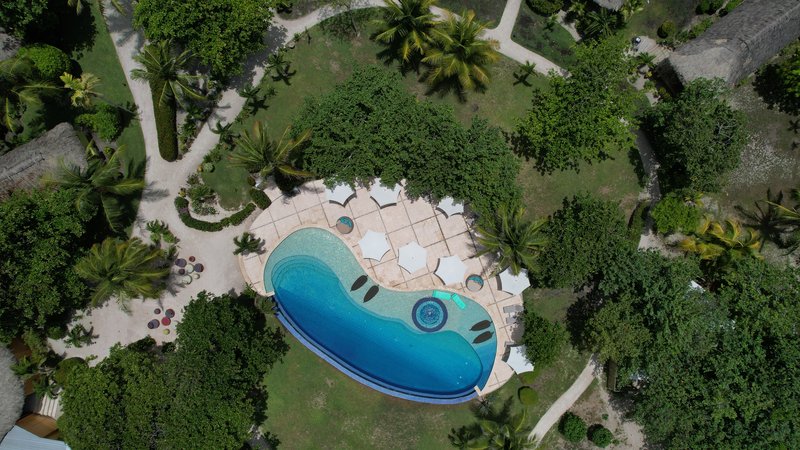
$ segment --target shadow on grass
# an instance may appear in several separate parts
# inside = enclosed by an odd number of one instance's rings
[[[87,7],[79,16],[72,7],[69,7],[66,1],[49,2],[48,9],[48,16],[55,16],[39,23],[28,39],[33,42],[43,42],[58,47],[67,53],[81,57],[83,51],[91,49],[98,33],[92,12]]]
[[[786,92],[782,79],[779,73],[777,64],[770,64],[758,71],[753,82],[754,89],[763,99],[767,104],[770,109],[778,109],[791,114],[800,114],[800,100]]]

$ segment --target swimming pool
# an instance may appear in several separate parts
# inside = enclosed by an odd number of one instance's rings
[[[432,291],[396,291],[377,285],[374,280],[368,279],[349,247],[329,231],[318,228],[304,228],[289,235],[271,252],[264,270],[266,292],[274,292],[278,307],[278,318],[303,344],[330,363],[358,381],[387,394],[411,400],[430,403],[460,403],[475,397],[474,387],[483,388],[487,382],[495,357],[497,341],[493,324],[487,312],[476,302],[462,296],[463,310],[452,301],[433,298]],[[371,290],[374,296],[366,301]]]

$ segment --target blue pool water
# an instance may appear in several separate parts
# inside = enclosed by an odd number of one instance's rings
[[[350,250],[338,237],[323,229],[308,228],[297,231],[282,241],[269,257],[265,270],[265,285],[268,292],[273,291],[279,307],[279,317],[289,330],[313,351],[355,379],[385,393],[412,400],[435,403],[458,403],[474,397],[474,386],[483,387],[491,371],[497,344],[495,336],[480,344],[472,344],[474,337],[485,331],[476,332],[468,330],[475,322],[490,319],[485,310],[472,300],[462,297],[467,306],[462,311],[451,302],[431,302],[430,291],[400,292],[381,287],[377,295],[367,303],[363,302],[365,292],[376,284],[372,279],[355,291],[350,293],[351,283],[364,273]],[[415,325],[415,321],[422,323],[422,328]]]

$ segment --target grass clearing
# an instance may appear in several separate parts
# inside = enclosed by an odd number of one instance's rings
[[[220,207],[229,211],[236,211],[249,201],[249,190],[251,186],[248,183],[248,172],[243,168],[231,166],[228,161],[224,159],[214,164],[214,169],[211,173],[203,171],[201,175],[204,183],[213,189],[218,195],[218,199]]]
[[[500,22],[506,1],[469,0],[440,0],[437,2],[439,7],[447,9],[459,15],[463,10],[473,10],[479,20],[486,22],[490,20],[489,28],[496,27]]]
[[[658,40],[657,30],[664,21],[669,20],[673,21],[679,31],[689,25],[695,16],[695,9],[698,3],[697,0],[660,0],[648,2],[644,5],[644,9],[634,14],[624,30],[622,32],[628,37],[633,37],[639,35],[646,35]]]
[[[567,30],[557,23],[548,26],[548,19],[532,11],[528,5],[524,4],[521,8],[512,32],[512,39],[521,45],[545,57],[563,68],[569,66],[575,62],[573,48],[576,42]]]

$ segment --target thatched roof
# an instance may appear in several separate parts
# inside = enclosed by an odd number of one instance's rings
[[[59,160],[63,160],[68,164],[82,167],[86,167],[85,150],[71,124],[67,123],[61,123],[41,136],[25,144],[20,146],[0,157],[0,199],[7,197],[11,191],[19,189],[34,189],[40,186],[40,182],[42,177],[57,168]]]
[[[800,0],[748,0],[715,23],[702,35],[678,48],[666,61],[663,68],[667,83],[684,85],[698,78],[721,78],[729,85],[733,86],[758,68],[800,36]]]
[[[12,372],[11,367],[15,362],[14,356],[10,350],[4,346],[0,346],[0,442],[14,425],[19,418],[22,412],[24,399],[23,385],[21,380]]]
[[[0,27],[0,61],[13,57],[16,53],[20,46],[20,43],[18,39],[8,34],[6,34],[4,30]]]
[[[594,0],[595,3],[601,7],[615,11],[619,10],[624,4],[624,0]]]

